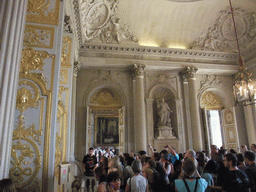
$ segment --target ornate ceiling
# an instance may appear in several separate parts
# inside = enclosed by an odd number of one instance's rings
[[[84,59],[88,56],[114,58],[121,54],[123,58],[138,60],[145,60],[145,59],[159,61],[174,61],[185,62],[192,59],[196,63],[219,63],[230,64],[236,60],[236,54],[233,54],[237,49],[232,25],[230,15],[229,0],[120,0],[71,0],[66,4],[71,6],[72,11],[67,8],[67,14],[70,14],[78,39],[80,50],[80,57]],[[240,45],[247,63],[254,58],[256,43],[256,0],[232,0]],[[111,59],[107,59],[110,64]]]

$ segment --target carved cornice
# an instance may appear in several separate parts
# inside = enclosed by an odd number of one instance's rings
[[[186,67],[186,69],[181,73],[185,75],[187,79],[191,79],[195,78],[195,75],[198,70],[198,68],[194,67]]]
[[[169,61],[199,62],[208,63],[216,62],[214,63],[226,63],[231,64],[231,63],[236,65],[237,59],[237,53],[219,52],[212,52],[200,50],[194,50],[176,49],[164,48],[130,45],[96,44],[84,44],[79,51],[81,57],[91,57],[114,58],[130,59],[145,60]]]
[[[135,76],[144,76],[144,70],[146,66],[142,64],[135,64],[133,65],[134,67]]]

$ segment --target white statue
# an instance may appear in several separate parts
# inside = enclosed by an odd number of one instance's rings
[[[160,116],[160,120],[158,124],[159,128],[161,126],[166,126],[171,127],[171,122],[170,113],[172,112],[169,107],[167,103],[163,100],[165,99],[163,98],[161,103],[159,103],[158,99],[157,101],[158,115]]]

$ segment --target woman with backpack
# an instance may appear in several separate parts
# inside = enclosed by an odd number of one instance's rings
[[[197,169],[197,163],[194,159],[190,158],[186,158],[184,162],[183,163],[182,169],[183,173],[183,179],[179,179],[175,180],[175,190],[178,192],[204,192],[206,189],[208,185],[208,184],[205,180],[205,179],[199,177],[195,178],[196,173]]]

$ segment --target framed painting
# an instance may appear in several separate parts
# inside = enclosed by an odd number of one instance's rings
[[[96,140],[97,144],[118,144],[119,142],[119,117],[115,116],[97,116],[96,119],[96,126],[97,130],[95,131],[96,135]]]

